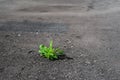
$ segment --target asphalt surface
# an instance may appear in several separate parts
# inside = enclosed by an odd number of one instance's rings
[[[120,0],[18,0],[20,1],[14,0],[0,0],[0,33],[1,39],[0,39],[1,49],[1,56],[6,49],[6,56],[10,49],[11,57],[1,57],[1,63],[0,70],[1,80],[20,80],[21,78],[15,76],[19,71],[18,69],[25,65],[24,62],[25,58],[32,61],[33,60],[26,57],[32,55],[25,54],[26,56],[23,54],[27,52],[26,48],[31,49],[35,49],[35,54],[37,51],[36,49],[40,41],[42,43],[48,44],[49,39],[54,39],[56,44],[54,45],[63,47],[64,44],[67,48],[65,50],[67,55],[71,56],[75,60],[71,61],[60,61],[50,62],[43,59],[37,59],[34,67],[28,65],[34,63],[29,63],[25,68],[24,73],[20,73],[22,76],[22,80],[42,80],[40,79],[47,80],[103,80],[120,80]],[[20,57],[20,63],[14,62],[16,63],[8,64],[11,63],[4,60],[12,60],[13,56],[12,52],[17,50],[20,55],[20,50],[15,47],[13,48],[9,46],[14,44],[12,42],[20,48],[24,48],[22,52],[23,60]],[[32,78],[27,75],[31,72]],[[37,58],[34,53],[34,59]],[[49,69],[51,65],[54,68]],[[14,71],[12,74],[11,67]],[[42,63],[38,63],[38,61],[42,61]],[[14,75],[11,78],[10,75],[10,74]],[[56,34],[54,36],[51,32]],[[6,43],[9,45],[6,47]],[[16,51],[15,55],[18,55]],[[45,26],[45,28],[41,27]],[[37,45],[34,43],[38,43]]]

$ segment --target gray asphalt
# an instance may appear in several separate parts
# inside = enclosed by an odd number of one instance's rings
[[[102,61],[109,65],[112,68],[110,69],[114,69],[116,74],[115,73],[112,79],[112,77],[104,79],[98,79],[99,80],[120,80],[120,33],[120,0],[18,0],[20,1],[14,0],[0,0],[0,20],[1,22],[0,31],[7,31],[7,30],[2,28],[3,25],[2,22],[6,23],[9,21],[17,21],[17,22],[25,20],[32,21],[53,23],[64,24],[69,25],[69,31],[68,31],[70,35],[74,35],[69,39],[71,39],[75,47],[76,45],[77,49],[79,47],[85,48],[86,49],[95,55],[97,55],[99,59],[99,61]],[[92,80],[98,80],[94,78],[93,78],[89,79]],[[18,30],[24,31],[24,29],[20,29]],[[77,38],[78,39],[75,39],[74,34]],[[13,24],[15,23],[11,23],[9,24]],[[13,30],[11,29],[11,31],[15,31]],[[19,23],[22,24],[24,23]]]

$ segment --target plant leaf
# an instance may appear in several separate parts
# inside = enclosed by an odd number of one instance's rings
[[[49,47],[47,47],[42,44],[39,46],[39,52],[41,56],[46,57],[46,58],[51,60],[58,59],[59,54],[60,55],[63,55],[63,51],[58,48],[54,49],[56,48],[53,48],[53,41],[51,39]]]

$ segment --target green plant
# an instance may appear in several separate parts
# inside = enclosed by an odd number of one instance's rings
[[[62,55],[63,55],[63,51],[58,48],[53,48],[53,41],[50,41],[49,47],[44,46],[46,45],[41,44],[39,47],[39,51],[40,55],[48,59],[53,60],[60,58],[58,57]]]

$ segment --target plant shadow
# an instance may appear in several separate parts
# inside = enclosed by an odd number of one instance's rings
[[[67,59],[68,60],[72,60],[74,58],[68,57],[68,56],[64,54],[65,55],[60,55],[59,54],[58,59],[55,60],[63,60]]]

